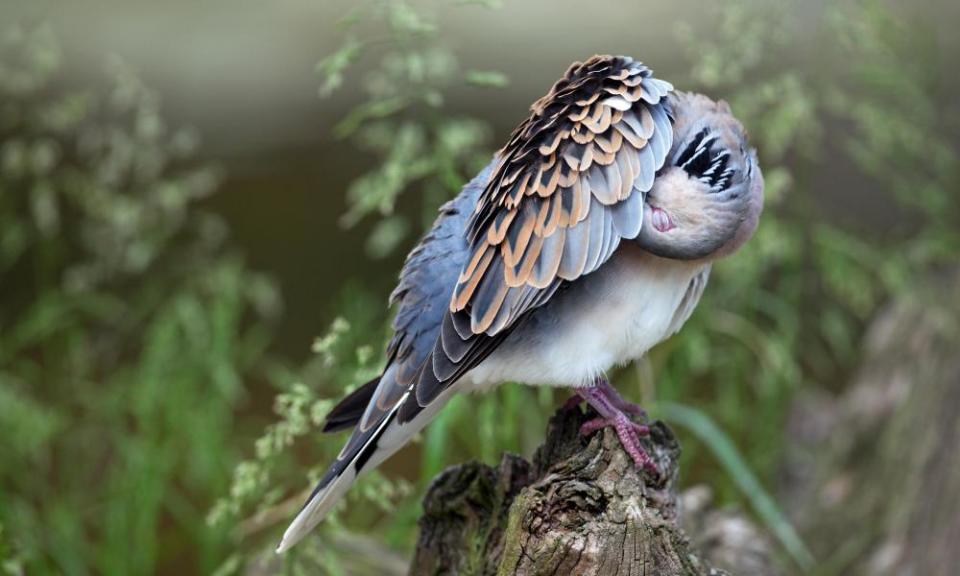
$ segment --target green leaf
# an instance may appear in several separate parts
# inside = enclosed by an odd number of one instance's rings
[[[353,135],[366,121],[385,118],[394,114],[403,109],[408,103],[405,98],[401,96],[369,101],[356,107],[342,120],[334,127],[334,134],[339,138],[345,138]]]
[[[323,98],[329,96],[343,84],[345,70],[358,59],[362,53],[364,44],[352,36],[348,36],[344,43],[337,51],[320,61],[315,68],[316,72],[322,75],[323,83],[318,91]]]
[[[465,77],[467,82],[478,87],[497,88],[502,88],[509,85],[509,78],[504,74],[497,71],[491,71],[471,70],[467,72]]]

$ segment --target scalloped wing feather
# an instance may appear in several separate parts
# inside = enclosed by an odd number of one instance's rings
[[[499,161],[479,201],[468,230],[472,256],[460,277],[450,304],[451,314],[469,314],[471,333],[493,336],[510,327],[538,300],[529,291],[552,291],[559,282],[574,280],[592,272],[609,259],[621,241],[639,235],[643,206],[642,195],[648,191],[672,144],[673,133],[666,96],[673,89],[669,83],[653,78],[649,69],[627,57],[595,56],[586,62],[574,64],[548,94],[533,105],[531,116],[515,130],[507,145],[499,152]]]

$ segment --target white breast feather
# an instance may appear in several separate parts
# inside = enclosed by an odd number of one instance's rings
[[[615,256],[597,272],[580,280],[561,293],[520,327],[488,358],[463,378],[462,389],[473,390],[484,389],[507,381],[564,387],[589,385],[597,377],[612,368],[640,358],[651,348],[677,331],[687,319],[702,291],[705,275],[694,298],[683,299],[691,282],[697,275],[708,271],[708,265],[659,258],[628,245],[620,248]]]

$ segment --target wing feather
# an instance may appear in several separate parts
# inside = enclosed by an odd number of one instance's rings
[[[641,193],[637,191],[629,196],[626,200],[613,208],[613,218],[617,233],[620,237],[628,239],[638,237],[642,223],[643,203],[643,198]]]

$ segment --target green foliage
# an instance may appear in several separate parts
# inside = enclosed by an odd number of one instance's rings
[[[960,174],[956,147],[957,113],[955,106],[944,105],[953,98],[938,77],[942,66],[931,22],[913,14],[902,15],[894,13],[878,0],[862,1],[859,11],[837,8],[830,13],[830,19],[845,58],[854,59],[859,65],[854,75],[825,95],[826,107],[834,114],[852,123],[855,130],[842,142],[851,159],[876,186],[893,194],[902,205],[916,212],[922,224],[912,235],[905,258],[914,265],[948,262],[960,252],[960,202],[949,191],[958,189]]]
[[[8,540],[8,536],[2,523],[0,523],[0,572],[5,576],[20,576],[24,574],[24,560],[20,555],[17,547]]]
[[[22,566],[32,573],[150,573],[181,561],[211,570],[222,552],[225,533],[204,528],[205,503],[226,490],[233,460],[232,435],[234,412],[244,397],[244,380],[261,362],[270,320],[280,303],[270,282],[248,271],[239,258],[226,249],[224,223],[195,206],[217,188],[218,171],[194,162],[197,135],[165,124],[157,97],[117,60],[107,63],[108,90],[50,90],[59,77],[61,55],[50,29],[4,29],[0,59],[0,294],[0,434],[6,439],[0,447],[0,519],[5,570],[14,574]],[[7,562],[9,549],[20,551]]]
[[[316,356],[303,370],[311,386],[297,382],[276,396],[274,403],[275,420],[256,441],[254,457],[239,463],[234,471],[231,487],[226,496],[219,499],[207,518],[210,527],[231,530],[238,551],[220,567],[224,574],[233,573],[244,563],[274,558],[273,549],[277,545],[276,530],[286,525],[310,493],[302,487],[317,482],[326,465],[334,459],[341,448],[342,437],[323,436],[320,431],[327,414],[342,394],[367,381],[379,371],[380,356],[373,354],[368,340],[371,334],[383,333],[375,325],[383,320],[365,315],[362,310],[371,308],[360,293],[351,292],[352,305],[345,305],[345,311],[352,319],[337,318],[326,334],[315,341],[313,349]],[[390,539],[381,525],[386,514],[403,514],[395,509],[398,503],[411,503],[412,485],[402,479],[389,479],[377,470],[361,479],[335,511],[316,531],[324,543],[336,542],[337,546],[299,547],[291,553],[286,565],[294,573],[311,573],[319,569],[335,574],[364,569],[366,573],[383,573],[396,562],[387,548],[358,535],[379,531],[384,538]],[[298,458],[293,453],[294,443],[309,441],[310,460],[319,464],[303,478]],[[358,547],[374,550],[374,558],[358,558],[350,552]],[[339,512],[349,506],[350,516],[344,519]]]
[[[489,160],[487,125],[478,119],[452,115],[444,111],[445,93],[450,87],[463,83],[484,87],[504,86],[507,78],[494,71],[462,71],[453,53],[441,44],[433,17],[402,0],[364,1],[340,22],[347,37],[340,48],[320,62],[317,68],[322,77],[321,95],[327,96],[343,85],[346,71],[352,66],[378,56],[379,61],[362,75],[365,100],[350,110],[333,130],[338,137],[347,139],[378,160],[374,168],[354,181],[347,192],[349,209],[341,220],[343,225],[350,227],[371,216],[378,217],[366,248],[373,257],[383,257],[389,254],[414,230],[421,230],[433,220],[438,204],[456,191]],[[422,218],[412,225],[395,207],[402,196],[417,192]]]

